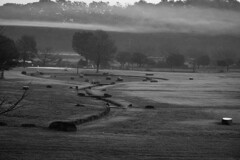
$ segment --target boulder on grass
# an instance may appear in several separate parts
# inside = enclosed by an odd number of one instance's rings
[[[112,95],[105,93],[104,92],[104,97],[112,97]]]
[[[50,85],[45,86],[48,88],[52,88],[52,86]]]
[[[118,76],[117,81],[122,82],[123,80],[123,78],[119,77]]]
[[[112,77],[108,76],[107,75],[106,80],[111,80],[111,78]]]
[[[4,122],[0,122],[0,126],[7,126],[7,123]]]
[[[154,76],[154,74],[152,73],[147,73],[144,75],[149,76]]]
[[[34,124],[21,124],[21,127],[32,128],[32,127],[36,127],[36,125]]]
[[[153,83],[159,82],[158,81],[157,79],[153,79],[149,81]]]
[[[70,132],[74,132],[77,131],[77,128],[75,124],[76,123],[64,121],[54,121],[56,122],[53,122],[49,125],[49,129],[60,131]]]
[[[148,105],[144,107],[146,108],[144,109],[154,109],[156,107],[149,105]]]
[[[85,105],[81,104],[75,104],[76,107],[85,107]]]
[[[78,96],[83,96],[81,97],[87,96],[83,93],[78,93]]]
[[[229,118],[226,117],[222,118],[222,125],[232,125],[232,118]]]

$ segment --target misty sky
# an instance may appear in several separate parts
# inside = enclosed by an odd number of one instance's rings
[[[37,2],[40,0],[0,0],[0,5],[2,5],[6,3],[14,3],[23,4],[35,2]],[[119,2],[123,4],[132,4],[137,1],[140,1],[138,0],[129,0],[131,1],[127,0],[94,0],[95,1],[111,2],[109,3],[112,4],[116,4],[114,3]],[[93,0],[70,0],[73,1],[83,1],[87,3],[88,3],[92,2]],[[157,3],[161,0],[147,0],[145,1],[153,3]]]

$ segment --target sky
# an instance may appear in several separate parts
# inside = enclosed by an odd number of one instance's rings
[[[87,3],[89,3],[93,1],[99,1],[108,2],[112,5],[117,3],[115,2],[119,2],[124,5],[125,4],[132,4],[137,1],[140,1],[138,0],[70,0],[73,1],[83,1]],[[6,3],[14,3],[23,4],[35,2],[37,2],[40,0],[0,0],[0,5],[2,5]],[[162,0],[146,0],[147,2],[152,3],[158,3]]]

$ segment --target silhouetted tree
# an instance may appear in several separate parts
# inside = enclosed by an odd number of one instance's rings
[[[30,60],[36,56],[37,50],[37,44],[34,37],[33,36],[29,36],[25,35],[21,37],[17,42],[17,47],[20,54],[20,57],[23,61],[23,65],[25,68],[25,64],[27,60]]]
[[[182,66],[183,66],[185,61],[185,57],[183,55],[179,54],[171,54],[167,57],[166,62],[170,65],[171,69],[172,70],[175,65],[175,67]]]
[[[38,57],[41,61],[41,64],[44,66],[48,65],[50,63],[57,63],[63,59],[59,56],[59,55],[51,53],[52,49],[51,51],[51,48],[48,47],[39,51]]]
[[[19,55],[16,48],[14,41],[4,36],[0,35],[0,70],[1,72],[0,79],[4,78],[4,70],[7,70],[17,65],[17,60],[19,56]]]
[[[141,53],[137,52],[136,52],[132,54],[132,58],[131,58],[133,63],[135,63],[140,67],[144,65],[145,63],[146,65],[147,60],[147,56]]]
[[[233,64],[234,64],[234,60],[236,59],[236,53],[231,50],[223,49],[221,49],[217,51],[217,56],[218,62],[217,60],[217,65],[225,67],[223,66],[225,66],[227,70],[228,71],[229,71],[229,67]]]
[[[120,63],[122,68],[124,68],[124,65],[128,62],[130,62],[131,54],[129,52],[123,51],[124,52],[119,52],[116,57],[116,60]]]
[[[208,55],[203,55],[199,57],[196,59],[196,63],[198,66],[198,70],[199,68],[199,66],[202,66],[200,65],[205,66],[209,65],[210,61],[210,59]]]
[[[97,68],[97,73],[99,70],[100,64],[105,65],[112,59],[114,54],[116,51],[116,47],[114,41],[110,39],[109,35],[104,31],[97,30],[99,31],[91,32],[79,32],[74,34],[72,44],[74,50],[78,53],[85,57],[88,61],[88,59],[93,61],[96,64]]]

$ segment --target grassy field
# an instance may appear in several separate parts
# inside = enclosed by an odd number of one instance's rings
[[[74,69],[66,71],[62,70],[40,69],[39,71],[44,73],[43,75],[27,76],[21,75],[18,69],[6,73],[6,79],[0,81],[0,96],[7,95],[13,100],[22,93],[22,86],[31,83],[30,86],[29,96],[23,101],[24,107],[8,114],[0,116],[0,121],[8,123],[8,126],[0,126],[0,159],[27,159],[40,159],[129,159],[190,159],[223,159],[235,160],[240,159],[240,110],[239,106],[240,102],[240,75],[236,73],[186,73],[152,72],[155,78],[164,78],[169,80],[160,80],[154,83],[142,81],[147,72],[132,71],[104,70],[117,76],[111,76],[111,80],[106,80],[106,76],[90,76],[78,77]],[[101,119],[80,125],[78,125],[78,132],[59,132],[48,130],[47,127],[50,122],[57,119],[64,120],[96,113],[101,112],[106,103],[89,97],[78,97],[76,89],[69,89],[70,86],[86,87],[90,85],[86,80],[97,80],[103,83],[110,83],[114,82],[117,84],[104,87],[114,98],[134,105],[126,109],[118,108],[112,108],[109,114]],[[221,117],[229,117],[233,118],[233,125],[229,126],[221,125]],[[24,128],[19,126],[24,123],[33,123],[38,126],[34,128]],[[119,74],[125,80],[122,82],[115,82]],[[36,69],[27,69],[27,73],[36,73]],[[154,109],[145,109],[145,105],[151,105],[155,107]],[[85,104],[86,107],[76,107],[75,103]],[[80,70],[81,73],[92,72],[89,70]],[[52,88],[45,88],[49,84],[53,86]],[[191,76],[194,80],[188,80]]]

